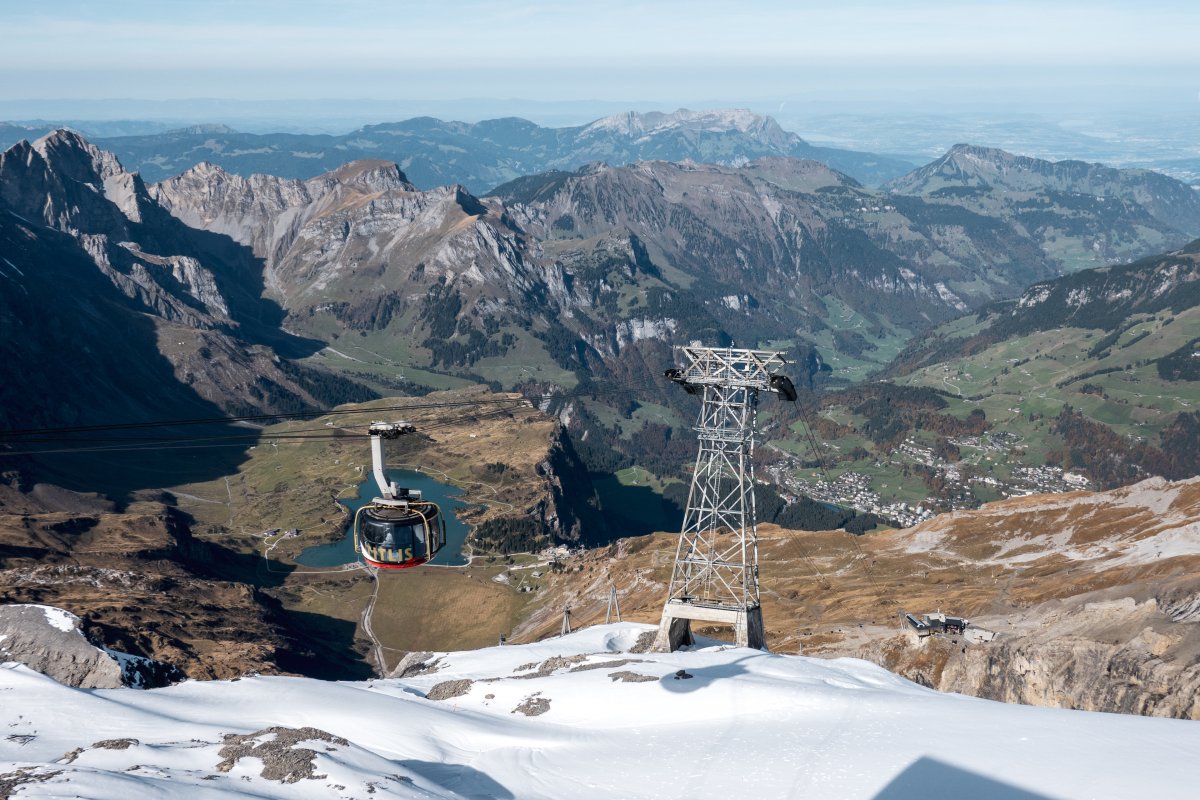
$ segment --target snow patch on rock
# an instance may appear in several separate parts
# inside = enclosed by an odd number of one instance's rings
[[[43,613],[48,624],[61,631],[68,632],[76,630],[80,627],[80,620],[77,616],[66,611],[55,607],[36,604],[32,607],[40,609]]]

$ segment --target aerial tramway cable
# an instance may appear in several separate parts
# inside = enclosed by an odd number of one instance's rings
[[[310,410],[251,415],[214,417],[78,426],[61,426],[38,428],[16,429],[0,431],[0,441],[15,438],[19,441],[26,437],[60,433],[75,433],[179,427],[196,425],[264,422],[270,420],[307,419],[335,415],[414,411],[443,408],[455,408],[518,403],[533,403],[564,399],[572,399],[620,392],[619,388],[601,389],[592,386],[586,391],[571,393],[547,393],[517,398],[500,398],[465,400],[461,401],[417,402],[367,408]]]
[[[340,427],[332,429],[305,429],[301,431],[266,434],[261,430],[207,437],[140,437],[119,440],[90,438],[81,440],[71,437],[46,437],[17,439],[10,444],[62,442],[108,442],[109,444],[86,447],[65,447],[50,449],[0,450],[0,456],[39,455],[68,453],[131,452],[154,450],[185,450],[256,446],[264,442],[329,440],[353,438],[368,438],[368,434],[353,432]],[[436,421],[421,427],[421,431],[434,430],[473,421],[494,418],[528,406],[525,400],[508,399],[509,405],[479,413],[471,413]],[[358,409],[351,413],[367,414],[389,409]]]
[[[829,475],[812,426],[807,413],[804,409],[800,408],[801,417],[806,433],[806,440],[815,458],[822,477],[825,482],[829,484]],[[856,535],[847,531],[853,545],[858,553],[866,575],[869,581],[878,593],[882,595],[883,589],[876,580],[870,567],[868,557],[858,541]],[[806,551],[802,555],[817,574],[825,588],[829,588],[831,584],[824,577]],[[803,549],[798,537],[793,534],[792,538]]]
[[[119,441],[100,438],[77,438],[66,434],[170,428],[197,425],[263,422],[269,420],[305,419],[335,415],[455,409],[500,405],[497,413],[501,414],[549,400],[562,400],[615,392],[592,387],[588,391],[569,393],[548,393],[531,397],[482,399],[425,403],[418,402],[368,408],[316,410],[273,414],[184,419],[100,425],[33,428],[0,431],[0,445],[7,444],[13,446],[32,443],[69,442],[112,442],[108,445],[89,447],[67,447],[51,449],[0,450],[0,456],[163,449],[200,449],[216,447],[240,447],[256,443],[263,438],[262,428],[248,429],[243,433],[232,433],[210,437],[159,436],[155,437],[124,437]],[[273,441],[305,439],[331,439],[367,435],[341,429],[308,429],[271,434],[267,437]],[[490,412],[472,413],[422,426],[423,431],[496,416]]]

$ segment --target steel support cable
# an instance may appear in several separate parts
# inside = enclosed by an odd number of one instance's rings
[[[110,445],[78,448],[63,448],[10,451],[0,451],[0,456],[38,455],[67,453],[134,452],[154,450],[178,450],[257,446],[275,441],[294,442],[356,438],[369,438],[369,434],[357,432],[349,429],[339,428],[332,431],[308,434],[288,433],[269,435],[261,431],[249,432],[245,435],[232,434],[227,436],[212,437],[139,439],[129,443],[114,442]],[[481,420],[504,415],[527,406],[510,400],[513,405],[479,414],[465,415],[422,427],[421,431],[437,429],[475,420]],[[29,441],[52,441],[35,439],[18,441],[11,444],[19,444]]]
[[[162,427],[176,427],[211,424],[226,424],[240,422],[262,422],[270,420],[305,419],[336,415],[413,411],[440,408],[449,408],[494,405],[518,402],[523,403],[561,399],[572,399],[615,393],[621,390],[615,387],[610,389],[592,389],[586,392],[566,393],[548,393],[531,397],[482,399],[425,403],[415,403],[367,408],[345,409],[331,409],[237,416],[198,418],[98,425],[33,428],[0,431],[0,439],[59,433],[76,433],[115,430],[131,430]]]
[[[120,440],[85,440],[89,441],[106,441],[112,444],[73,448],[68,447],[49,449],[21,450],[0,450],[0,456],[32,455],[74,452],[97,452],[186,449],[197,449],[203,447],[242,447],[255,446],[273,441],[301,441],[343,439],[360,436],[365,438],[367,434],[326,433],[294,436],[270,436],[264,437],[260,434],[254,437],[230,436],[183,438],[168,438],[136,439],[124,443]],[[34,441],[55,441],[70,442],[79,440],[60,439],[56,440],[31,440]],[[22,440],[10,444],[16,445],[26,443]]]
[[[811,557],[797,532],[784,528],[779,529],[784,532],[786,540],[797,546],[799,552],[803,561],[808,564],[816,575],[823,588],[830,589],[832,585],[816,564],[815,560]]]
[[[244,448],[248,445],[244,442],[230,442],[228,443],[194,444],[178,443],[174,444],[170,443],[155,445],[142,445],[122,447],[64,448],[50,450],[7,451],[0,452],[0,456],[40,455],[70,453],[132,452],[145,451],[186,450],[212,449],[233,447]]]
[[[806,412],[801,408],[801,417],[806,431],[808,443],[817,461],[822,476],[826,483],[829,483],[829,476],[812,427]],[[847,532],[851,539],[852,543],[858,552],[869,580],[878,592],[882,593],[882,589],[876,581],[868,563],[869,560],[853,533]]]
[[[261,428],[208,437],[185,437],[164,435],[148,436],[94,437],[66,435],[48,435],[24,438],[11,442],[11,444],[21,444],[35,442],[110,442],[114,443],[129,442],[170,442],[185,441],[190,442],[261,438],[265,437],[275,439],[298,438],[308,438],[305,434],[328,434],[332,431],[346,431],[345,436],[368,436],[369,434],[352,432],[352,429],[340,427],[323,427],[319,428],[292,430],[275,434],[268,434]]]
[[[802,422],[804,426],[806,434],[806,440],[816,459],[823,479],[827,482],[829,481],[828,471],[825,466],[824,459],[807,413],[801,407],[800,411]]]
[[[882,594],[883,590],[876,580],[870,567],[869,562],[869,558],[861,546],[858,541],[857,535],[847,531],[847,534],[861,557],[861,562],[867,575],[868,579],[877,591]]]
[[[390,411],[418,410],[430,408],[467,406],[499,402],[513,402],[508,398],[489,401],[485,400],[382,407],[363,409],[332,409],[259,415],[201,418],[69,427],[54,427],[0,431],[0,438],[19,437],[57,433],[98,432],[112,430],[132,430],[150,428],[165,428],[212,424],[227,424],[241,422],[258,422],[272,420],[303,419],[346,414],[366,414]]]

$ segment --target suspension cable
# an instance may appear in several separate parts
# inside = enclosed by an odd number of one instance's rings
[[[484,398],[456,401],[416,402],[367,408],[341,409],[337,408],[235,416],[194,418],[79,426],[59,426],[36,428],[14,429],[0,431],[0,440],[60,433],[75,433],[179,427],[197,425],[267,422],[271,420],[304,419],[335,415],[376,413],[396,411],[417,411],[431,409],[482,406],[517,402],[526,403],[559,399],[568,399],[614,393],[620,390],[616,387],[603,389],[592,386],[587,391],[570,393],[552,392],[518,398]]]

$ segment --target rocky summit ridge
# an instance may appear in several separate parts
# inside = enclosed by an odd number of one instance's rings
[[[3,279],[13,289],[0,295],[0,329],[24,333],[5,337],[4,415],[27,425],[67,418],[79,419],[98,412],[80,394],[63,390],[65,376],[42,367],[81,347],[88,356],[77,363],[71,377],[107,390],[110,415],[121,408],[127,417],[171,417],[164,409],[195,412],[317,402],[294,372],[279,364],[275,351],[302,351],[305,343],[280,331],[278,309],[262,298],[262,270],[250,249],[178,221],[155,199],[137,173],[127,171],[112,153],[99,149],[73,131],[57,130],[32,142],[21,142],[0,155],[0,239],[4,244]],[[34,402],[47,397],[61,397],[61,404]],[[247,388],[258,384],[258,396]]]
[[[580,133],[582,137],[611,132],[640,140],[669,131],[710,132],[737,131],[762,144],[777,148],[782,152],[802,142],[799,136],[786,132],[772,117],[756,114],[746,109],[694,111],[680,109],[673,112],[628,112],[607,116],[585,126]]]

